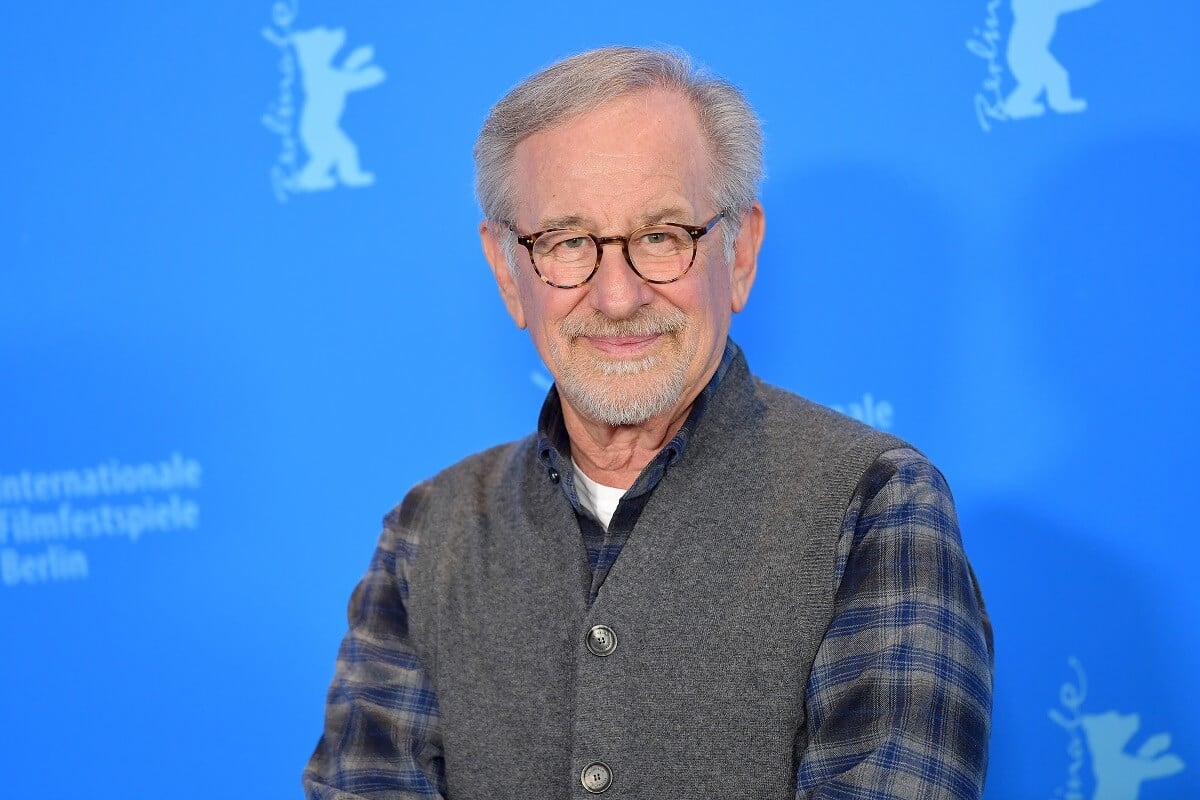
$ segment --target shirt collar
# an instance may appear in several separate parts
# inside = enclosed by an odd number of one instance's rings
[[[709,402],[732,364],[740,353],[740,348],[728,337],[721,360],[713,376],[695,400],[683,426],[647,465],[624,497],[631,498],[650,492],[661,479],[667,470],[681,458]],[[561,481],[565,492],[574,506],[578,505],[571,463],[570,441],[563,416],[561,402],[556,386],[552,386],[542,406],[538,426],[538,458],[554,482]]]

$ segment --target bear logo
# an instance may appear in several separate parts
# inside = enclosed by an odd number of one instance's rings
[[[1010,0],[1013,23],[1007,46],[1006,55],[1010,72],[1018,85],[1006,98],[1002,108],[1009,119],[1018,119],[1039,116],[1045,112],[1045,106],[1041,101],[1042,94],[1050,108],[1059,113],[1075,113],[1085,111],[1087,102],[1070,94],[1069,73],[1050,51],[1049,47],[1057,27],[1058,18],[1065,13],[1083,9],[1093,5],[1100,0]]]
[[[300,141],[308,155],[308,160],[290,179],[288,188],[294,191],[317,191],[331,189],[340,184],[351,187],[370,186],[374,181],[374,174],[361,169],[357,146],[339,125],[348,94],[375,86],[387,77],[381,67],[369,64],[374,55],[372,46],[359,46],[337,67],[332,62],[345,43],[345,29],[316,28],[291,32],[289,37],[298,61],[305,98],[300,114],[298,131]]]
[[[1141,726],[1139,714],[1122,714],[1115,711],[1099,714],[1085,714],[1080,718],[1091,755],[1095,785],[1093,800],[1137,800],[1143,781],[1162,778],[1181,772],[1186,765],[1178,756],[1165,752],[1170,748],[1171,738],[1166,732],[1149,737],[1135,753],[1126,752],[1126,746]]]

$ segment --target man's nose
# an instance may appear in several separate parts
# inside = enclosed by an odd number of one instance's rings
[[[589,299],[594,308],[612,319],[621,319],[634,315],[641,306],[650,302],[651,287],[632,268],[626,259],[620,242],[607,242],[601,248],[600,267],[590,283]]]

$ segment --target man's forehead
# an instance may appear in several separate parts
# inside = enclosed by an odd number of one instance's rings
[[[590,111],[529,136],[517,146],[513,163],[513,190],[523,220],[544,227],[579,227],[617,221],[642,224],[691,218],[708,181],[710,159],[707,145],[691,103],[680,94],[660,89],[621,96]]]

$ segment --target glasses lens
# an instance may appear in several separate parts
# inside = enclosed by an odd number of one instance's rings
[[[595,242],[587,232],[576,230],[562,230],[548,232],[538,237],[533,245],[532,252],[533,261],[539,272],[547,279],[556,284],[570,286],[581,282],[587,278],[596,266],[597,255]]]
[[[688,231],[676,225],[662,224],[639,229],[630,236],[629,255],[638,271],[648,280],[667,281],[680,277],[688,268],[692,260],[695,246],[694,239]]]

